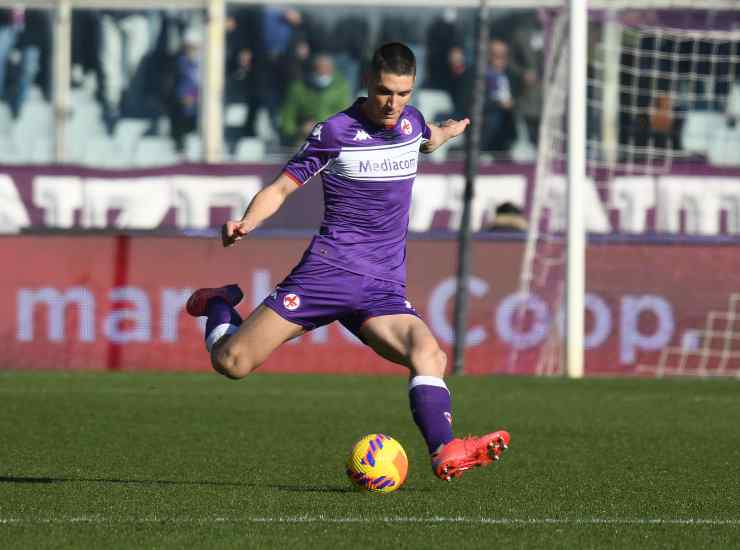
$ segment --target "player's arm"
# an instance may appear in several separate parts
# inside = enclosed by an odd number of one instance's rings
[[[240,220],[229,220],[222,227],[222,242],[224,247],[230,246],[244,237],[277,211],[281,206],[287,197],[299,187],[296,181],[284,172],[270,184],[262,189],[253,197],[244,214]]]
[[[463,133],[470,122],[468,118],[458,121],[450,119],[437,125],[431,123],[427,124],[431,133],[430,139],[423,144],[420,149],[422,153],[431,153],[451,139]]]

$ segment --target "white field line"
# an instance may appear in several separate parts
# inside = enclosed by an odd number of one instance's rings
[[[184,517],[134,517],[122,518],[98,516],[81,516],[37,518],[0,517],[0,525],[76,524],[130,524],[165,523],[221,524],[225,523],[240,524],[305,524],[309,523],[328,524],[446,524],[509,525],[560,525],[583,526],[612,525],[635,525],[639,526],[652,525],[701,526],[740,526],[740,518],[732,519],[708,518],[521,518],[429,517],[406,517],[398,516],[377,518],[310,516],[299,516],[251,517],[206,517],[202,518]]]

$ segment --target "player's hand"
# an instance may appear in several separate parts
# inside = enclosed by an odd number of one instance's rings
[[[470,119],[466,118],[458,121],[451,119],[441,122],[439,126],[444,130],[446,134],[448,139],[450,139],[462,134],[470,123]]]
[[[237,241],[245,237],[253,228],[250,224],[243,220],[228,220],[222,227],[221,234],[223,247],[227,247],[232,246]]]

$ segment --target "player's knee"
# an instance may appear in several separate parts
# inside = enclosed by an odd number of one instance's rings
[[[259,366],[252,361],[249,355],[235,346],[229,346],[227,341],[223,346],[216,347],[212,352],[212,363],[215,370],[226,377],[234,380],[243,378]]]

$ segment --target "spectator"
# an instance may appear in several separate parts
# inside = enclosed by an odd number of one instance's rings
[[[227,61],[230,66],[226,84],[227,92],[227,101],[243,103],[247,106],[247,115],[238,137],[254,137],[256,133],[256,115],[261,103],[261,96],[254,66],[254,56],[251,48],[245,48],[234,53],[234,59]]]
[[[98,14],[95,10],[75,9],[72,13],[72,41],[71,45],[72,65],[72,85],[78,87],[82,85],[85,76],[90,73],[94,75],[96,86],[96,99],[103,104],[104,77],[100,57],[98,53],[101,49],[102,29]]]
[[[349,83],[352,96],[356,95],[361,86],[361,67],[369,60],[371,52],[369,46],[370,42],[370,27],[368,18],[354,15],[341,18],[336,21],[332,35],[335,39],[334,45],[335,63],[338,71]]]
[[[501,40],[494,39],[489,42],[488,49],[488,59],[485,80],[485,91],[484,112],[481,141],[483,150],[497,153],[508,153],[511,146],[516,139],[516,129],[513,110],[514,102],[512,91],[511,74],[509,68],[509,49],[507,44]]]
[[[350,100],[349,86],[345,79],[335,72],[333,60],[330,55],[322,54],[314,58],[311,71],[307,78],[293,82],[288,89],[280,114],[280,123],[281,137],[285,145],[292,145],[297,143],[305,137],[316,123],[327,118],[331,115],[348,107]]]
[[[626,27],[622,39],[624,46],[621,54],[620,79],[619,144],[625,146],[633,160],[646,161],[652,156],[655,160],[663,161],[665,152],[682,149],[680,137],[683,119],[681,113],[686,107],[674,103],[672,92],[679,74],[672,72],[673,62],[670,56],[677,47],[675,39],[670,36],[663,36]],[[626,23],[642,24],[655,18],[655,12],[634,14],[629,12]],[[704,70],[703,61],[708,58],[700,55],[696,59],[696,70],[699,74]]]
[[[50,82],[48,76],[48,55],[50,50],[51,32],[51,25],[47,11],[40,9],[26,9],[24,15],[24,23],[18,36],[15,46],[20,55],[15,70],[16,74],[11,80],[12,85],[8,91],[9,103],[12,116],[17,118],[33,84],[37,82],[37,77],[41,74],[42,78],[38,79],[46,99],[50,100]]]
[[[451,68],[449,64],[441,63],[440,60],[448,60],[453,47],[461,51],[463,40],[458,18],[457,8],[446,8],[440,17],[433,20],[428,26],[426,32],[426,43],[427,57],[426,78],[423,86],[427,88],[449,90],[451,86]]]
[[[507,201],[498,206],[495,211],[495,217],[492,223],[485,228],[486,231],[493,232],[519,232],[526,231],[528,227],[527,221],[521,209],[512,203]]]
[[[454,111],[447,118],[452,118],[456,120],[462,119],[468,117],[470,108],[474,76],[471,69],[467,65],[465,54],[462,48],[458,46],[453,46],[449,51],[447,55],[447,62],[446,66],[448,75],[445,89],[449,94],[453,104]]]
[[[6,69],[10,53],[15,45],[17,38],[23,27],[25,18],[25,8],[18,8],[8,9],[0,9],[0,98],[5,97]]]
[[[309,41],[301,35],[296,35],[295,39],[288,49],[278,60],[275,71],[273,75],[277,82],[281,82],[285,90],[289,89],[291,84],[296,81],[302,81],[308,76],[311,70],[312,56],[312,50]],[[281,104],[282,100],[285,96],[281,96]]]
[[[512,20],[511,41],[511,59],[510,68],[514,78],[514,96],[516,100],[516,111],[522,118],[526,126],[529,140],[536,145],[538,140],[539,126],[542,112],[544,95],[543,89],[544,69],[544,33],[542,23],[538,18],[537,14],[528,11],[520,13]]]
[[[101,42],[100,59],[104,85],[103,96],[103,107],[105,119],[109,132],[112,132],[116,122],[121,115],[121,111],[123,95],[145,55],[151,50],[157,34],[153,24],[159,22],[157,18],[152,19],[148,11],[126,10],[106,10],[101,13]]]
[[[278,114],[284,98],[282,91],[286,84],[279,77],[282,71],[281,64],[286,61],[286,55],[290,55],[291,46],[296,44],[299,34],[303,27],[303,16],[300,12],[292,8],[269,6],[263,8],[261,20],[262,32],[262,54],[265,60],[261,65],[260,79],[264,84],[262,102],[268,109],[269,117],[274,127],[278,128]]]
[[[265,94],[259,65],[260,59],[265,57],[260,55],[259,12],[254,8],[245,8],[241,7],[233,10],[227,19],[226,28],[226,101],[233,103],[242,103],[246,105],[248,110],[243,126],[236,130],[235,138],[256,136],[256,121],[258,111],[264,106],[263,99]]]
[[[311,51],[316,52],[329,52],[337,46],[336,42],[336,37],[332,34],[333,28],[329,23],[323,9],[318,11],[307,9],[301,15],[301,24],[296,33],[302,36],[309,44]],[[355,33],[357,29],[351,28],[352,36],[356,39]]]
[[[171,135],[174,141],[176,151],[182,153],[184,149],[184,139],[186,135],[196,129],[198,117],[201,81],[201,65],[200,61],[201,55],[200,49],[201,43],[200,37],[197,32],[190,30],[185,35],[182,50],[176,59],[173,102],[170,107],[170,113]]]
[[[276,7],[264,7],[262,23],[265,51],[266,55],[272,60],[276,60],[286,52],[293,41],[295,32],[301,28],[303,22],[303,18],[300,12],[292,8]]]

